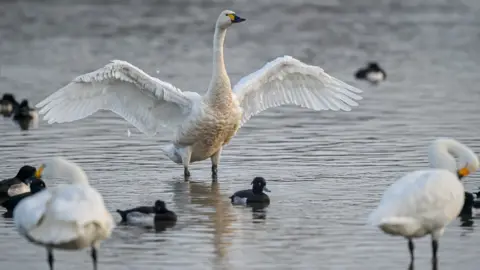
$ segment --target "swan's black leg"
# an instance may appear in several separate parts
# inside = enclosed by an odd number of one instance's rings
[[[218,151],[211,156],[212,168],[212,179],[213,181],[217,181],[218,173],[218,165],[220,161],[221,151],[223,149],[219,149]]]
[[[433,251],[432,263],[437,263],[437,258],[438,244],[438,240],[432,240],[432,253]]]
[[[212,178],[215,182],[217,179],[218,165],[214,164],[212,166]]]
[[[47,259],[50,269],[51,270],[55,269],[54,268],[54,261],[53,250],[51,248],[47,248]]]
[[[408,239],[408,244],[410,255],[411,261],[413,264],[414,258],[414,244],[412,240],[410,239]]]
[[[188,146],[182,149],[182,163],[184,167],[184,175],[185,181],[188,181],[191,175],[189,169],[188,169],[191,159],[192,151],[190,147],[191,146]]]
[[[185,180],[189,180],[188,179],[191,175],[189,170],[188,167],[184,167],[184,176]]]
[[[91,255],[93,263],[93,266],[94,270],[97,270],[97,251],[95,247],[93,246],[92,245],[91,251]]]

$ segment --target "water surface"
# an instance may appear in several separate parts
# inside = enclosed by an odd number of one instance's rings
[[[103,245],[99,257],[101,270],[154,269],[404,269],[408,266],[407,242],[403,239],[387,236],[365,225],[365,220],[387,186],[406,172],[427,166],[426,145],[437,136],[455,137],[480,153],[479,80],[480,3],[476,0],[448,1],[340,0],[323,1],[309,0],[203,1],[116,1],[110,4],[93,1],[5,1],[0,6],[0,92],[14,92],[18,98],[28,98],[33,105],[78,75],[99,68],[112,59],[125,60],[185,90],[205,92],[211,75],[213,25],[220,11],[229,8],[248,20],[231,28],[227,35],[225,54],[227,68],[233,83],[276,57],[288,54],[308,63],[321,66],[330,74],[363,89],[365,98],[353,112],[314,112],[292,107],[271,109],[250,120],[224,150],[219,170],[219,183],[211,185],[209,160],[191,165],[192,181],[187,183],[182,180],[183,169],[162,155],[160,145],[167,143],[171,134],[166,131],[154,137],[145,136],[113,113],[103,112],[74,123],[50,125],[41,121],[37,129],[22,131],[9,120],[0,119],[0,170],[2,178],[12,177],[23,164],[39,165],[46,156],[61,155],[78,162],[91,178],[91,182],[103,195],[109,210],[149,204],[161,198],[181,217],[176,227],[163,233],[119,226]],[[440,269],[478,269],[479,221],[471,227],[461,227],[458,220],[450,225],[440,243]],[[47,269],[45,249],[28,244],[14,229],[12,221],[0,219],[1,269]],[[271,191],[271,203],[261,219],[251,209],[231,206],[227,198],[234,191],[248,187],[253,176],[265,176]],[[377,60],[388,71],[388,81],[377,87],[353,80],[354,70],[371,60]],[[58,251],[56,255],[58,269],[91,269],[88,251],[75,253]],[[416,241],[417,269],[428,269],[431,255],[430,239]],[[480,176],[474,175],[466,179],[466,188],[473,190],[480,186]],[[126,136],[129,127],[133,136]]]

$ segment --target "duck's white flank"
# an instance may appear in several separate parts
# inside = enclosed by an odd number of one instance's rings
[[[384,80],[384,76],[385,77],[383,73],[379,71],[369,71],[368,73],[367,71],[367,76],[366,76],[368,81],[372,82],[377,83]]]
[[[17,184],[10,186],[10,187],[7,192],[8,196],[12,197],[23,193],[30,192],[30,186],[22,182],[22,183]]]
[[[211,158],[214,174],[219,161],[222,148],[251,117],[269,108],[291,104],[315,110],[336,110],[350,111],[352,107],[358,106],[357,101],[363,98],[359,95],[362,91],[329,75],[320,67],[308,65],[290,56],[280,57],[268,63],[261,69],[243,78],[232,88],[224,63],[223,46],[227,29],[234,23],[241,21],[235,13],[227,10],[220,14],[215,27],[213,67],[212,78],[207,92],[203,97],[195,92],[182,91],[171,84],[160,80],[147,74],[137,67],[125,61],[115,60],[100,69],[80,76],[64,87],[37,104],[41,114],[45,114],[44,119],[51,123],[70,122],[84,118],[100,110],[109,110],[119,115],[147,135],[153,135],[166,126],[174,132],[172,143],[163,148],[164,153],[174,162],[184,165],[187,176],[189,163]]]

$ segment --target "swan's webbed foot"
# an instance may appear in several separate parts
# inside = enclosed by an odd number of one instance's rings
[[[212,164],[212,179],[213,181],[217,181],[218,171],[218,165],[214,164]]]

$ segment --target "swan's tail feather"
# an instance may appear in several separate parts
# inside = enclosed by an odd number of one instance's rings
[[[172,144],[168,144],[170,145],[163,146],[161,149],[162,152],[170,159],[174,162],[178,164],[182,164],[182,159],[181,159],[176,150],[178,149]]]

